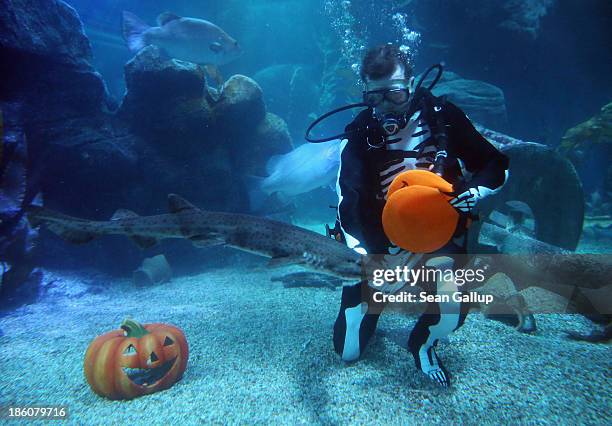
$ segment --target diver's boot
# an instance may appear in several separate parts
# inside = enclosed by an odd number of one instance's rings
[[[416,367],[425,374],[433,381],[437,384],[445,388],[451,387],[451,376],[447,369],[446,369],[437,355],[434,346],[417,346],[414,344],[415,340],[410,338],[409,345],[409,349],[414,358]]]
[[[408,348],[412,354],[417,368],[423,372],[432,380],[439,385],[446,388],[451,385],[451,376],[442,364],[435,351],[435,347],[441,339],[445,339],[449,334],[456,330],[463,324],[469,309],[469,302],[445,302],[441,303],[429,302],[425,312],[420,317],[410,335],[408,343]],[[442,295],[450,295],[461,290],[454,280],[437,279],[435,294]],[[427,260],[426,266],[440,270],[446,270],[454,267],[455,260],[447,256],[438,256]]]

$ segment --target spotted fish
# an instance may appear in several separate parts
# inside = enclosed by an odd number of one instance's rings
[[[43,224],[52,232],[73,243],[86,243],[101,235],[126,235],[142,247],[154,246],[159,240],[171,238],[190,239],[195,246],[201,247],[223,245],[270,258],[269,266],[299,265],[308,269],[349,280],[359,280],[361,273],[361,256],[346,246],[322,235],[287,223],[250,215],[206,211],[198,208],[177,195],[171,193],[168,197],[170,213],[151,216],[140,216],[133,212],[126,210],[118,210],[109,221],[95,221],[71,217],[39,207],[33,207],[27,215],[34,227]]]

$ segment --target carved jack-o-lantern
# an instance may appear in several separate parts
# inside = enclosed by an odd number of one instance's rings
[[[84,366],[86,379],[94,392],[110,399],[129,399],[169,388],[182,377],[188,361],[188,347],[185,336],[181,330],[171,325],[158,323],[141,325],[135,321],[128,319],[121,324],[121,330],[115,330],[97,337],[90,345],[86,353]]]

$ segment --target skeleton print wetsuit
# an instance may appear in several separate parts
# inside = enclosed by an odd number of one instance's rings
[[[387,191],[392,180],[401,172],[413,169],[428,169],[434,160],[437,150],[430,125],[421,109],[412,115],[407,124],[397,135],[385,137],[385,147],[373,148],[366,143],[364,135],[357,131],[341,143],[341,163],[337,184],[339,200],[336,228],[340,230],[347,245],[362,254],[384,254],[390,257],[406,253],[392,244],[383,231],[381,219]],[[448,138],[446,168],[442,177],[452,184],[455,192],[460,193],[470,188],[482,196],[499,191],[508,177],[508,159],[478,133],[463,112],[449,101],[442,108],[436,108],[436,113],[442,114]],[[409,338],[408,347],[414,357],[417,367],[444,386],[449,386],[450,378],[434,351],[438,341],[462,325],[468,310],[467,303],[451,303],[430,303],[425,312],[419,319]],[[358,358],[375,330],[380,311],[373,312],[366,304],[363,290],[367,283],[343,287],[341,306],[334,328],[334,347],[344,360],[351,361]],[[439,259],[443,253],[452,259],[451,269],[461,268],[466,262],[467,234],[464,221],[460,221],[460,225],[451,241],[437,252],[421,255],[420,264],[429,266],[431,260]],[[347,127],[347,131],[361,128],[362,120],[368,120],[368,112],[364,111]]]

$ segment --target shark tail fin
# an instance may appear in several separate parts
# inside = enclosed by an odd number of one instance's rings
[[[127,11],[123,11],[122,18],[122,27],[123,37],[127,43],[129,49],[134,53],[136,53],[147,45],[145,33],[150,27],[134,14]]]
[[[66,241],[76,244],[81,244],[86,243],[94,239],[97,235],[91,232],[78,229],[78,224],[86,221],[37,206],[32,206],[28,209],[27,216],[30,223],[34,228],[43,224],[51,231]]]

